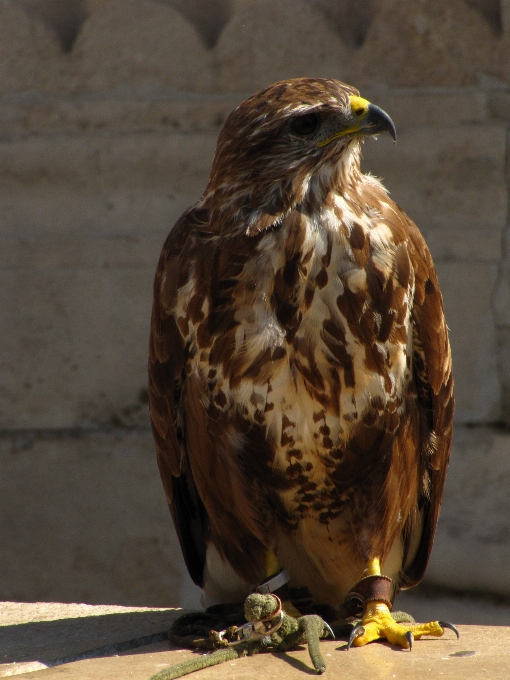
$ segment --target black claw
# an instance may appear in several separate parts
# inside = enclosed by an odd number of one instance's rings
[[[412,631],[408,631],[405,635],[405,637],[407,640],[409,644],[409,650],[412,651],[413,644],[414,640],[414,637]]]
[[[350,635],[347,647],[348,651],[351,647],[355,639],[365,634],[365,630],[363,626],[360,623],[355,626]]]
[[[444,629],[449,629],[453,631],[456,635],[458,640],[459,638],[460,640],[460,634],[456,626],[450,622],[438,621],[438,624]]]
[[[335,635],[332,629],[328,623],[323,620],[324,628],[328,635],[329,636],[333,639],[335,639]]]

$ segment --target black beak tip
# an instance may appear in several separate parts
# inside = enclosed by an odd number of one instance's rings
[[[389,115],[379,107],[373,104],[369,104],[367,120],[369,126],[370,134],[377,134],[386,131],[388,131],[396,144],[397,136],[395,125]]]

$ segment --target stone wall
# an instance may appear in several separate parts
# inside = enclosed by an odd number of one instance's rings
[[[111,0],[0,0],[0,313],[2,317],[0,344],[0,594],[1,599],[78,601],[146,605],[195,604],[197,595],[185,572],[159,482],[148,425],[146,367],[152,277],[164,237],[183,209],[200,197],[206,183],[217,135],[229,111],[245,96],[277,79],[304,75],[336,77],[358,86],[362,94],[387,110],[397,124],[398,145],[385,138],[365,143],[364,168],[383,178],[392,195],[420,226],[432,250],[443,291],[454,356],[457,397],[455,444],[437,541],[428,575],[429,584],[509,595],[510,539],[510,393],[510,233],[507,226],[508,177],[506,163],[510,109],[510,0]]]

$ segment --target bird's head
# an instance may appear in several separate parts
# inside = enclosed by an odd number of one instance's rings
[[[229,116],[220,134],[205,200],[216,213],[221,211],[238,224],[244,223],[248,233],[256,233],[275,224],[293,207],[307,201],[314,194],[314,203],[322,202],[323,195],[333,188],[342,191],[342,182],[352,183],[359,175],[359,141],[366,136],[388,131],[396,139],[395,127],[390,117],[381,109],[362,98],[357,90],[337,80],[303,78],[276,83],[242,102]]]

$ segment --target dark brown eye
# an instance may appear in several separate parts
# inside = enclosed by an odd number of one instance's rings
[[[300,116],[293,120],[290,127],[293,132],[298,135],[308,135],[314,132],[317,128],[319,124],[319,118],[316,114],[312,113]]]

